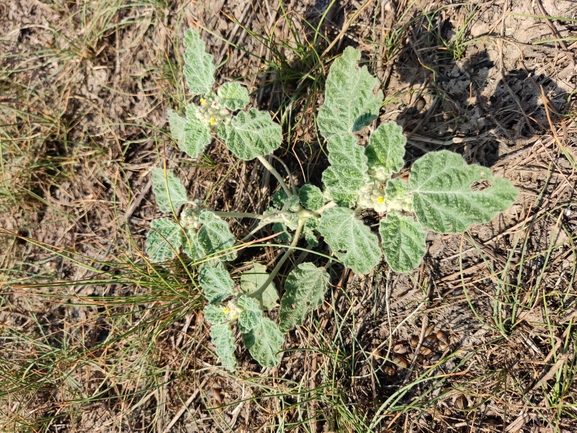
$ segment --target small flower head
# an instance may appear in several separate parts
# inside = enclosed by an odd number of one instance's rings
[[[384,185],[377,181],[372,181],[363,187],[360,193],[358,204],[361,208],[371,208],[380,213],[388,211],[384,191]]]
[[[193,208],[186,208],[182,213],[180,219],[181,225],[185,228],[196,230],[200,229],[199,211]]]
[[[232,321],[237,320],[239,315],[241,311],[237,305],[236,305],[231,301],[229,301],[227,305],[228,306],[223,307],[223,311],[226,316],[227,320]]]

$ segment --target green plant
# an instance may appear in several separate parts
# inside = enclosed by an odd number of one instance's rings
[[[186,47],[184,75],[193,96],[201,95],[200,104],[188,104],[184,118],[173,112],[169,113],[170,128],[181,149],[195,159],[202,153],[216,134],[237,157],[246,160],[257,158],[277,178],[283,190],[273,196],[273,204],[264,214],[212,212],[188,200],[185,187],[170,170],[158,168],[152,171],[153,188],[160,211],[175,214],[180,205],[187,205],[178,219],[164,218],[153,220],[146,244],[146,251],[152,261],[160,262],[175,257],[182,252],[198,265],[198,282],[208,303],[204,310],[206,319],[211,325],[211,337],[223,365],[231,371],[235,368],[235,342],[233,324],[237,325],[252,356],[263,366],[271,367],[278,364],[284,333],[303,321],[307,313],[322,303],[330,278],[326,270],[311,263],[298,264],[284,280],[284,294],[280,303],[279,324],[264,315],[262,311],[275,309],[279,296],[273,280],[303,236],[312,248],[317,246],[317,237],[322,236],[336,258],[357,273],[369,273],[383,257],[394,271],[407,272],[418,266],[426,251],[426,229],[440,233],[464,232],[472,224],[486,222],[511,205],[518,193],[509,181],[493,177],[489,169],[476,165],[468,165],[459,155],[446,151],[429,153],[414,163],[408,181],[393,177],[403,166],[405,138],[400,127],[393,123],[383,124],[373,131],[366,147],[359,144],[356,133],[376,119],[383,100],[382,91],[375,92],[379,82],[364,67],[358,68],[359,51],[348,47],[331,67],[326,84],[325,101],[318,115],[318,126],[327,143],[329,166],[322,175],[323,189],[308,183],[298,188],[293,184],[286,185],[282,177],[264,157],[282,144],[282,130],[267,113],[252,108],[242,112],[249,102],[248,91],[237,83],[226,83],[213,92],[215,69],[212,56],[206,53],[204,43],[195,31],[187,31],[184,42]],[[242,275],[237,286],[226,268],[236,257],[236,249],[240,248],[222,216],[260,220],[257,230],[271,223],[290,243],[270,274],[260,263]],[[374,209],[378,214],[380,239],[359,217],[364,209]]]

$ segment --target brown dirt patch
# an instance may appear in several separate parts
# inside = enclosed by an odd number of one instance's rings
[[[511,2],[500,0],[469,3],[337,2],[324,21],[316,50],[320,53],[338,38],[321,65],[296,49],[311,43],[313,35],[305,22],[318,23],[328,2],[231,2],[128,5],[120,1],[48,4],[35,0],[13,0],[0,5],[0,122],[3,127],[3,184],[13,182],[14,196],[2,200],[3,288],[0,315],[3,367],[0,425],[7,431],[152,431],[157,432],[286,431],[575,431],[575,320],[577,236],[575,89],[577,85],[575,43],[577,10],[573,1]],[[147,265],[141,254],[149,222],[159,215],[150,189],[149,171],[163,161],[174,167],[193,197],[201,199],[211,190],[208,207],[246,211],[264,208],[275,185],[255,163],[238,163],[216,142],[200,162],[180,155],[168,133],[166,110],[183,104],[187,97],[180,73],[182,33],[189,25],[203,30],[203,39],[221,67],[216,82],[241,79],[250,89],[254,106],[274,111],[284,126],[288,145],[279,153],[296,173],[296,181],[317,180],[326,162],[315,131],[313,114],[322,99],[318,89],[331,58],[350,44],[360,49],[382,82],[387,101],[380,120],[400,123],[408,136],[408,163],[427,151],[445,147],[510,179],[521,192],[511,210],[461,236],[429,235],[429,251],[421,268],[405,276],[383,269],[361,278],[335,265],[332,269],[334,287],[321,310],[287,337],[281,367],[265,372],[242,349],[236,377],[214,367],[207,326],[197,314],[201,303],[179,264],[165,272]],[[274,258],[269,250],[257,252],[264,263]],[[248,228],[240,224],[232,226],[240,234]],[[316,80],[302,77],[311,69]],[[156,285],[160,278],[171,291]]]

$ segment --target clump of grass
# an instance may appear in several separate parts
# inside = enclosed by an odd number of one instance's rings
[[[3,428],[7,431],[20,431],[26,427],[46,431],[54,425],[78,426],[87,408],[96,404],[108,407],[120,404],[125,408],[114,417],[118,427],[134,418],[136,407],[144,405],[152,393],[178,379],[180,372],[171,366],[163,350],[169,339],[174,337],[174,325],[194,316],[203,303],[199,293],[192,283],[190,269],[177,262],[173,269],[157,269],[148,263],[138,263],[127,258],[125,262],[87,262],[88,258],[55,250],[48,251],[86,269],[92,275],[81,281],[45,281],[39,276],[22,284],[8,280],[0,310],[10,318],[10,326],[3,327],[1,339],[5,342],[6,356],[0,363],[0,374],[3,384],[0,400],[10,408]],[[112,293],[98,296],[90,295],[91,288],[109,287]],[[128,296],[121,293],[130,287]]]

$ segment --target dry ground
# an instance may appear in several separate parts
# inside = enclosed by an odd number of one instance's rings
[[[2,156],[1,214],[0,383],[0,430],[8,432],[189,432],[244,431],[577,432],[576,355],[577,181],[576,68],[577,5],[574,1],[367,1],[315,2],[262,1],[164,2],[3,0],[0,4],[0,136]],[[253,105],[270,110],[283,125],[287,145],[278,154],[294,169],[296,182],[317,181],[327,163],[314,126],[314,114],[322,100],[322,83],[332,59],[348,45],[358,47],[381,82],[386,101],[380,120],[399,122],[408,137],[407,166],[426,151],[447,147],[511,180],[520,191],[516,204],[490,224],[474,227],[463,235],[428,235],[428,253],[421,267],[408,275],[396,274],[383,266],[369,276],[356,276],[334,264],[332,287],[324,305],[305,325],[287,336],[281,366],[263,370],[242,350],[235,376],[218,368],[200,311],[203,301],[180,265],[150,267],[141,253],[149,222],[159,215],[150,190],[149,170],[166,160],[189,187],[190,193],[216,210],[263,210],[276,186],[255,163],[238,163],[218,142],[197,162],[181,155],[167,132],[167,108],[181,108],[187,97],[181,74],[183,30],[197,28],[220,65],[217,81],[239,80],[250,88]],[[275,256],[267,248],[246,253],[270,266]],[[233,222],[232,229],[241,235],[248,226]]]

